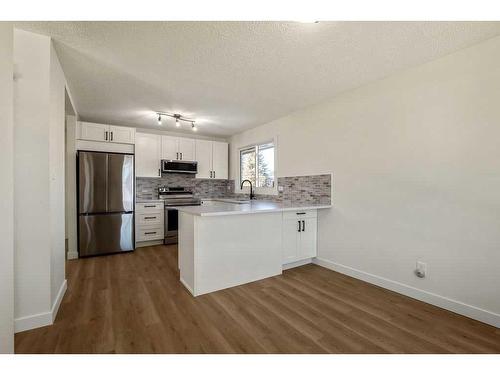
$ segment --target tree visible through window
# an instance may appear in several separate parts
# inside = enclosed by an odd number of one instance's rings
[[[274,187],[274,143],[267,143],[245,148],[240,151],[240,182],[246,179],[250,180],[255,187]]]

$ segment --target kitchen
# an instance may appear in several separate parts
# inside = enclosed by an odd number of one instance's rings
[[[178,241],[180,280],[194,296],[278,275],[285,269],[310,263],[316,255],[317,210],[331,208],[331,175],[278,178],[277,195],[267,195],[257,200],[253,191],[256,181],[262,181],[258,168],[253,168],[254,177],[242,168],[241,191],[246,182],[249,186],[248,200],[235,193],[235,182],[228,179],[228,142],[139,132],[135,129],[97,123],[77,122],[76,135],[79,215],[78,228],[78,253],[80,257],[132,251],[136,248],[159,245],[176,245]],[[204,219],[187,216],[191,214],[198,216],[228,216],[228,220],[209,224],[205,234],[210,233],[210,238],[194,238],[193,225],[201,225]],[[267,168],[274,165],[275,149],[274,143],[267,143],[265,147],[257,146],[252,150],[257,160]],[[274,170],[268,170],[265,183],[269,188],[274,189]],[[210,261],[197,263],[203,252],[208,252]],[[218,244],[204,249],[192,248],[194,244]],[[248,146],[241,153],[241,161],[248,157]],[[110,203],[117,200],[121,202],[118,208],[110,208]],[[105,202],[108,212],[104,213],[98,202]],[[233,274],[221,274],[224,269],[234,269]],[[179,121],[180,115],[174,115],[176,127],[180,126]],[[241,250],[240,240],[245,244],[246,252]],[[135,210],[131,205],[134,200],[132,191],[135,191]],[[116,192],[116,185],[122,188]],[[135,174],[135,187],[132,179]]]
[[[498,284],[498,148],[498,92],[500,72],[500,22],[351,22],[315,21],[49,22],[25,21],[2,28],[11,47],[7,72],[12,114],[9,149],[12,181],[9,198],[12,224],[1,237],[12,249],[12,296],[9,300],[10,352],[27,353],[499,353],[500,304],[494,285]]]

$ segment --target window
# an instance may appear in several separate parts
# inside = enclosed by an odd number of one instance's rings
[[[240,150],[240,182],[246,179],[250,180],[255,187],[260,188],[273,188],[275,184],[274,170],[275,150],[274,143],[272,142],[244,148]]]

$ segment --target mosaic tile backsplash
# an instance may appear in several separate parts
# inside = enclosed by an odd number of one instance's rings
[[[243,194],[236,194],[234,191],[234,180],[196,179],[194,175],[186,174],[163,174],[161,178],[136,178],[136,200],[153,199],[158,199],[157,189],[161,186],[176,187],[184,187],[194,192],[195,196],[204,199],[212,198],[235,197],[241,198],[249,195]],[[278,177],[278,185],[284,190],[277,195],[256,195],[256,199],[261,200],[268,200],[290,204],[331,204],[332,178],[331,174],[324,174],[320,175],[283,177]]]
[[[162,178],[136,178],[136,200],[153,199],[158,199],[158,187],[162,186],[173,187],[184,187],[188,190],[193,191],[196,197],[201,198],[219,198],[229,196],[234,193],[234,180],[204,179],[196,179],[194,174],[183,174],[170,173],[166,174],[162,174]]]

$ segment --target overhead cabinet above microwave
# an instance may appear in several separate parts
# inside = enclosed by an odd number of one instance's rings
[[[195,139],[178,137],[166,136],[161,136],[162,154],[162,159],[169,160],[195,161]]]
[[[137,132],[135,136],[136,176],[141,177],[160,178],[162,168],[164,173],[196,173],[196,178],[219,179],[228,179],[228,143],[179,137],[165,136],[153,134]]]
[[[77,138],[81,140],[116,143],[129,144],[135,144],[135,128],[118,126],[104,124],[85,122],[78,122]]]

